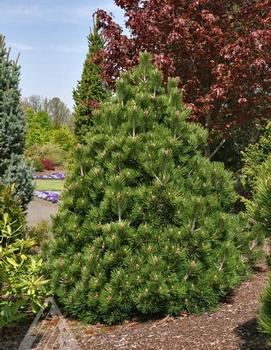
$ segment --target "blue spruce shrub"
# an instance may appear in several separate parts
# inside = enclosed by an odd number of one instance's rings
[[[25,121],[23,113],[20,106],[20,95],[19,84],[20,68],[16,62],[10,58],[10,52],[5,45],[4,37],[0,34],[0,182],[7,185],[15,184],[15,193],[20,197],[22,205],[25,206],[31,199],[33,190],[32,177],[32,171],[26,163],[23,156],[25,141]]]

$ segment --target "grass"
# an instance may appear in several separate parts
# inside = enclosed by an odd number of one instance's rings
[[[36,188],[35,189],[39,191],[61,191],[63,190],[65,181],[61,180],[35,180],[36,186]]]

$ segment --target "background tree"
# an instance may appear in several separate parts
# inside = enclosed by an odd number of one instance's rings
[[[26,113],[28,109],[32,109],[35,113],[42,112],[47,113],[50,117],[54,126],[55,127],[59,127],[64,124],[69,124],[71,117],[71,113],[69,109],[63,101],[58,97],[54,97],[50,99],[46,97],[44,98],[38,95],[32,95],[32,96],[25,98],[21,101],[21,106],[25,113]]]
[[[253,123],[256,121],[270,118],[271,108],[271,57],[270,0],[248,1],[239,0],[221,1],[206,0],[202,1],[194,1],[182,0],[178,1],[166,0],[159,1],[153,0],[115,0],[116,5],[123,9],[126,17],[126,26],[130,31],[130,37],[123,34],[121,28],[102,10],[98,11],[99,27],[103,29],[103,35],[106,41],[106,45],[103,51],[103,62],[101,66],[105,78],[113,87],[120,72],[130,68],[138,62],[138,52],[144,49],[153,53],[156,66],[163,70],[165,81],[168,76],[180,76],[180,86],[184,94],[184,100],[192,109],[190,120],[199,122],[209,130],[211,139],[216,138],[217,134],[223,134],[221,141],[230,137],[234,129],[241,125]]]
[[[48,113],[52,120],[54,125],[54,127],[59,127],[64,124],[68,123],[71,117],[71,114],[69,108],[65,105],[66,104],[57,97],[53,97],[55,98],[50,99],[47,106]]]
[[[96,25],[96,21],[94,18],[92,30],[88,38],[88,53],[85,61],[81,79],[78,83],[76,88],[73,93],[75,103],[74,124],[74,131],[78,141],[82,142],[84,137],[92,123],[92,111],[99,107],[99,103],[108,96],[108,91],[101,77],[101,69],[98,62],[96,61],[102,49],[104,44]]]
[[[3,35],[0,35],[0,182],[4,184],[15,184],[15,192],[20,196],[23,205],[27,204],[31,199],[33,190],[32,179],[32,173],[30,169],[25,163],[23,155],[25,143],[25,121],[23,113],[20,106],[20,97],[19,82],[20,68],[16,62],[10,58],[10,50],[7,50]]]
[[[35,112],[40,112],[44,110],[43,105],[43,100],[41,96],[37,95],[32,95],[27,98],[24,98],[22,102],[25,107],[23,108],[25,109],[30,108]]]
[[[244,231],[239,216],[233,214],[236,199],[231,174],[225,170],[221,163],[211,162],[203,156],[208,133],[201,126],[185,121],[190,112],[183,104],[177,81],[171,78],[165,90],[162,86],[162,74],[152,65],[150,54],[142,54],[140,64],[118,80],[113,100],[101,104],[101,108],[93,113],[93,125],[85,139],[86,143],[78,147],[63,197],[63,201],[53,226],[54,238],[43,248],[53,289],[68,313],[92,323],[98,322],[116,323],[136,315],[153,316],[170,314],[177,315],[182,311],[196,312],[212,307],[245,275],[247,258],[244,254],[255,248]]]

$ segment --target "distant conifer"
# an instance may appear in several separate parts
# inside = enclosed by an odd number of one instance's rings
[[[80,81],[78,81],[77,88],[74,90],[73,95],[75,103],[74,126],[74,131],[77,138],[78,142],[83,142],[84,137],[92,124],[92,118],[93,110],[99,107],[100,102],[104,100],[108,95],[108,91],[101,77],[101,69],[96,61],[99,54],[103,47],[103,41],[98,31],[95,18],[94,20],[92,30],[88,38],[88,53],[85,61],[82,75]]]

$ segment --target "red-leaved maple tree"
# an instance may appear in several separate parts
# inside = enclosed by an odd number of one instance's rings
[[[100,58],[104,77],[110,85],[114,86],[115,81],[121,71],[126,70],[137,64],[139,51],[146,50],[152,53],[156,64],[164,73],[165,79],[169,76],[180,76],[180,86],[183,90],[184,100],[192,109],[191,120],[198,121],[207,127],[213,137],[219,133],[227,137],[235,127],[261,119],[271,118],[271,0],[161,0],[115,0],[115,3],[125,11],[126,25],[130,32],[130,36],[124,35],[122,30],[105,11],[101,10],[97,12],[100,27],[107,44]]]

